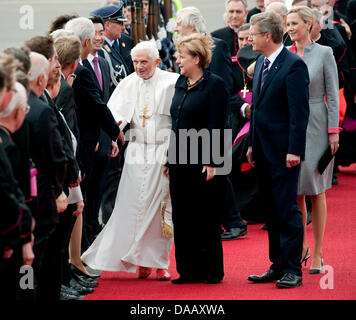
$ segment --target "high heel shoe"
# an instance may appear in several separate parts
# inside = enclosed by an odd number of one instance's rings
[[[323,269],[324,261],[323,263],[323,258],[321,258],[321,267],[317,269],[309,269],[309,274],[321,274]]]
[[[301,261],[301,263],[302,265],[304,261],[304,263],[305,267],[307,263],[307,261],[311,256],[309,246],[306,251],[304,256]]]
[[[152,270],[151,268],[139,266],[138,274],[138,278],[143,279],[147,278],[151,274]]]

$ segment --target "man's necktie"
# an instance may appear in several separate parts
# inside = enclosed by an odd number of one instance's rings
[[[116,52],[120,53],[120,49],[119,44],[118,45],[119,40],[114,40],[113,46],[112,46],[115,50]]]
[[[95,56],[93,60],[94,67],[94,71],[100,86],[101,90],[103,90],[102,76],[98,65],[98,57]]]
[[[269,69],[268,69],[270,62],[267,58],[265,58],[264,63],[261,79],[261,88],[263,87],[264,83],[265,80],[268,74]]]

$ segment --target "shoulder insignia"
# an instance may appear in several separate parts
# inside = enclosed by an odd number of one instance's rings
[[[105,44],[104,47],[105,48],[107,52],[111,53],[111,50],[109,46],[107,45],[109,44]]]

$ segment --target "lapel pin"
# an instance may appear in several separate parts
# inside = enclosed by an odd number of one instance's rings
[[[126,44],[124,43],[121,44],[123,45],[121,46],[126,47]]]

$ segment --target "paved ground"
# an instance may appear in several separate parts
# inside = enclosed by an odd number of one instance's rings
[[[107,1],[101,0],[5,0],[0,0],[0,50],[12,46],[20,46],[26,39],[39,34],[45,34],[49,27],[50,23],[56,16],[66,13],[77,13],[83,16],[88,16],[89,12],[103,5]],[[225,0],[182,0],[183,6],[196,6],[201,10],[208,26],[208,31],[213,31],[223,25],[223,16]],[[254,0],[248,0],[250,8],[254,6]]]

